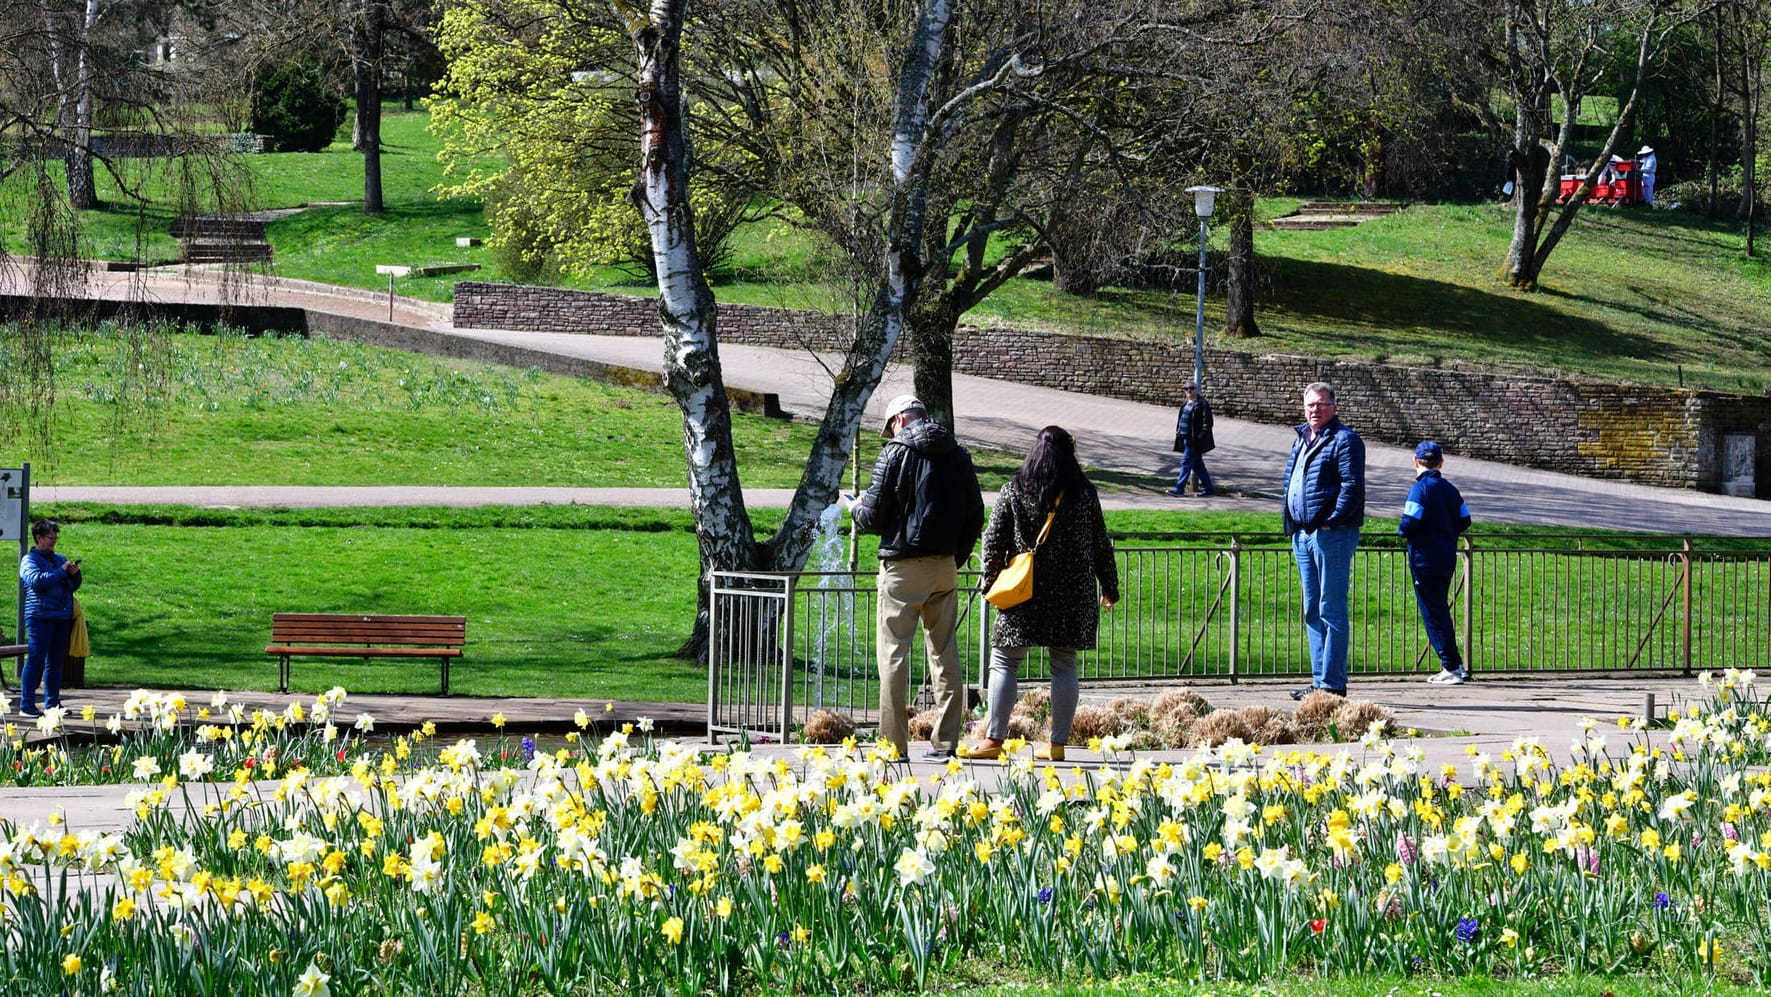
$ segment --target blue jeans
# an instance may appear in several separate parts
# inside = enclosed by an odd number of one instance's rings
[[[1190,476],[1197,476],[1199,483],[1199,493],[1205,496],[1214,492],[1211,476],[1204,463],[1203,455],[1194,444],[1188,444],[1182,451],[1180,467],[1175,487],[1176,491],[1185,491]]]
[[[1350,632],[1349,596],[1352,558],[1362,533],[1357,527],[1296,533],[1291,539],[1302,586],[1304,622],[1308,638],[1312,672],[1312,686],[1343,691],[1347,685],[1347,666]]]
[[[1456,639],[1454,624],[1449,605],[1449,593],[1456,569],[1455,561],[1442,564],[1422,562],[1411,558],[1410,567],[1417,605],[1430,643],[1445,671],[1456,671],[1464,666]]]
[[[72,629],[72,619],[52,619],[31,617],[26,620],[28,655],[21,674],[20,711],[38,711],[37,690],[41,683],[44,693],[44,706],[59,706],[62,664],[67,655]]]

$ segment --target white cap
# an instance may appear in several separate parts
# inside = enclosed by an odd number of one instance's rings
[[[912,394],[903,394],[895,397],[887,404],[884,418],[886,423],[882,429],[882,437],[888,438],[892,437],[891,424],[894,418],[909,410],[913,410],[926,412],[926,406]]]

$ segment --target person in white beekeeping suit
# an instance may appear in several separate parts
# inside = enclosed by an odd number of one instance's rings
[[[1645,145],[1636,153],[1639,166],[1640,184],[1643,203],[1652,207],[1654,203],[1654,191],[1657,166],[1657,158],[1652,147]]]

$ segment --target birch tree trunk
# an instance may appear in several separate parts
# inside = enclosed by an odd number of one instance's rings
[[[58,12],[47,3],[42,6],[43,21],[50,51],[50,71],[57,94],[57,106],[53,134],[60,147],[68,190],[69,205],[78,211],[98,208],[92,149],[92,120],[94,101],[95,54],[92,45],[94,33],[101,14],[100,0],[84,0],[83,11],[77,21],[62,21]],[[69,37],[64,43],[64,30]]]
[[[632,196],[647,229],[657,273],[666,383],[681,411],[691,507],[699,540],[701,573],[696,622],[682,653],[706,660],[710,577],[717,570],[798,570],[811,549],[819,516],[835,499],[865,407],[904,328],[904,309],[920,272],[916,256],[927,199],[928,148],[924,138],[929,77],[944,40],[952,0],[928,0],[915,39],[900,66],[891,159],[894,182],[885,274],[833,386],[830,399],[782,528],[766,542],[757,542],[745,505],[732,440],[731,413],[718,355],[717,308],[695,241],[688,182],[692,166],[681,86],[681,41],[688,0],[656,0],[646,7],[615,5],[637,50],[641,164]]]

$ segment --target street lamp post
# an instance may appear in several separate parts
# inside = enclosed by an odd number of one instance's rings
[[[1215,197],[1223,190],[1214,186],[1195,186],[1186,189],[1194,196],[1196,214],[1200,221],[1200,242],[1197,287],[1196,335],[1193,380],[1200,385],[1200,397],[1205,397],[1204,374],[1204,314],[1208,235],[1208,221],[1215,209]]]

